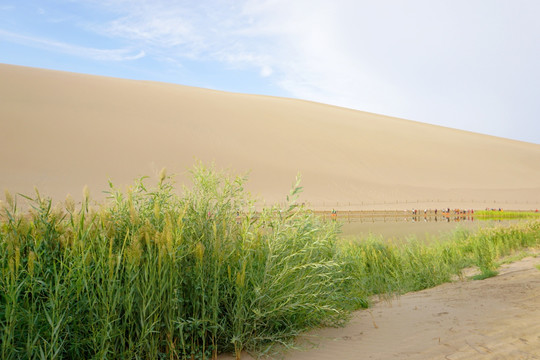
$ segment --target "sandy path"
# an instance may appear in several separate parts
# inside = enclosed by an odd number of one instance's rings
[[[499,276],[481,281],[461,281],[414,293],[405,294],[391,303],[379,302],[370,309],[356,312],[346,327],[337,329],[330,328],[317,330],[303,337],[300,341],[305,350],[290,350],[283,358],[292,360],[311,359],[467,359],[540,359],[540,271],[534,266],[540,264],[540,257],[529,257],[518,262],[501,267]],[[250,359],[247,355],[241,359]]]

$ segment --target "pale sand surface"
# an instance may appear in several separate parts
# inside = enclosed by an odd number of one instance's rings
[[[0,190],[31,194],[35,185],[45,194],[62,201],[68,192],[78,199],[86,183],[95,199],[103,198],[109,178],[122,188],[141,175],[154,176],[163,166],[180,175],[177,182],[185,183],[187,169],[198,159],[238,173],[250,171],[249,188],[253,194],[271,203],[284,200],[297,173],[302,173],[305,191],[301,198],[315,208],[398,209],[447,207],[476,208],[494,207],[529,209],[540,207],[540,145],[471,133],[395,118],[305,101],[264,96],[236,94],[155,82],[127,80],[69,73],[0,64]]]
[[[446,284],[430,289],[404,295],[391,302],[378,302],[372,308],[355,312],[351,321],[344,328],[326,328],[310,332],[299,340],[300,350],[291,350],[280,356],[286,360],[323,359],[339,360],[354,359],[450,359],[540,359],[540,271],[534,266],[540,264],[540,257],[529,257],[517,262],[502,266],[498,276],[480,281],[465,280]],[[247,354],[243,354],[242,359],[253,359]],[[230,355],[224,355],[221,359],[231,359]]]

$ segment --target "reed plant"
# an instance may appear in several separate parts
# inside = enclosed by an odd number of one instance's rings
[[[17,209],[17,199],[8,194],[2,210],[0,232],[0,357],[4,359],[166,359],[211,359],[221,352],[235,352],[238,358],[243,349],[263,351],[271,345],[288,343],[299,333],[315,326],[337,324],[344,320],[348,312],[342,304],[343,283],[348,279],[337,258],[335,225],[324,222],[295,202],[301,188],[296,184],[290,194],[286,208],[272,207],[256,213],[253,200],[244,191],[245,177],[234,177],[200,165],[192,171],[194,185],[178,197],[171,178],[162,172],[156,187],[148,188],[144,178],[140,179],[125,193],[111,185],[108,191],[109,200],[101,206],[92,208],[87,190],[79,207],[69,197],[62,206],[54,207],[51,199],[41,197],[39,193],[27,198],[32,206],[29,214]]]

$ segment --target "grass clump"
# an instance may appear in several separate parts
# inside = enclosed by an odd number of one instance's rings
[[[147,188],[142,178],[125,194],[110,186],[108,202],[98,209],[91,209],[87,194],[78,209],[70,199],[61,207],[53,207],[50,199],[42,198],[38,193],[32,198],[30,214],[20,214],[15,199],[9,196],[3,210],[0,232],[0,359],[63,358],[139,359],[200,359],[215,358],[219,352],[235,352],[238,356],[243,349],[263,351],[270,345],[289,342],[298,333],[322,324],[339,324],[348,316],[344,304],[346,275],[336,257],[336,227],[325,223],[295,203],[299,184],[291,191],[287,208],[270,208],[257,213],[243,188],[245,179],[240,177],[232,178],[213,169],[200,166],[193,170],[193,188],[184,190],[184,196],[177,196],[169,178],[163,173],[156,188]]]
[[[482,273],[475,275],[471,277],[474,280],[483,280],[498,275],[498,271],[494,270],[486,270],[488,271],[483,271]]]

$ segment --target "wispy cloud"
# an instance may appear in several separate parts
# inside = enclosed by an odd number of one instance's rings
[[[262,40],[252,32],[249,15],[244,12],[244,2],[240,1],[194,2],[190,1],[169,2],[160,0],[148,1],[143,0],[133,1],[127,6],[125,0],[112,0],[105,3],[94,1],[94,6],[115,14],[115,18],[106,22],[95,23],[87,25],[88,29],[113,39],[122,39],[130,44],[142,44],[149,55],[164,59],[175,59],[180,62],[184,59],[221,62],[235,68],[257,68],[262,77],[267,77],[273,74],[272,57],[262,50],[265,44],[256,45]]]
[[[24,35],[15,33],[0,29],[0,37],[7,41],[47,50],[54,51],[79,57],[104,61],[124,61],[140,59],[145,56],[145,52],[141,51],[137,52],[130,49],[102,49],[86,47],[60,42],[48,39]]]

